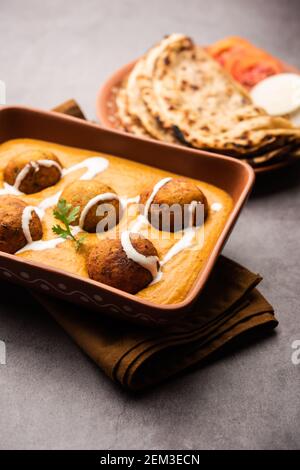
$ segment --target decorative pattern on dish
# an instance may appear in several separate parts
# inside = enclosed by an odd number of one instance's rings
[[[98,294],[88,295],[84,292],[77,290],[72,290],[68,291],[66,285],[61,283],[55,285],[47,280],[40,278],[31,278],[31,275],[27,272],[22,271],[18,274],[5,268],[0,267],[0,273],[5,278],[12,280],[17,279],[33,287],[49,294],[59,293],[60,297],[63,294],[66,298],[73,297],[78,303],[78,300],[86,304],[91,303],[104,310],[108,310],[112,313],[121,315],[130,319],[136,319],[144,323],[151,325],[157,325],[162,326],[168,323],[167,319],[155,318],[151,315],[148,315],[144,312],[136,312],[131,306],[127,305],[120,306],[113,303],[106,303],[103,297]]]

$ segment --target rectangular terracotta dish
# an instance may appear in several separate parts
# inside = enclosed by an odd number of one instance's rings
[[[38,263],[26,261],[14,255],[0,252],[0,277],[10,281],[98,311],[100,315],[104,314],[138,323],[160,326],[175,322],[190,310],[204,286],[249,194],[254,181],[254,173],[250,166],[233,158],[228,157],[135,137],[124,133],[106,129],[94,124],[57,113],[22,107],[1,107],[0,112],[0,143],[17,138],[26,138],[37,139],[73,147],[101,152],[144,164],[203,181],[213,185],[227,192],[232,198],[233,208],[214,247],[210,253],[192,288],[183,302],[174,304],[162,305],[155,304],[119,290],[73,274]]]

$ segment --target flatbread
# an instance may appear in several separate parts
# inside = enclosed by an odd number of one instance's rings
[[[181,34],[172,34],[150,49],[136,64],[118,95],[117,104],[118,114],[122,123],[127,130],[136,134],[149,136],[172,143],[180,142],[192,147],[230,155],[250,161],[255,158],[256,162],[268,161],[282,154],[282,149],[295,148],[300,147],[300,129],[294,127],[287,118],[269,116],[264,110],[255,106],[246,90],[229,76],[223,69],[203,48],[196,46],[190,38]]]
[[[291,144],[290,144],[272,151],[250,158],[242,159],[243,160],[255,167],[264,166],[268,165],[269,164],[281,161],[286,158],[287,155],[294,155],[293,149],[293,145]]]
[[[148,76],[148,85],[142,89],[142,96],[153,115],[158,115],[161,125],[167,129],[175,126],[180,132],[184,140],[194,147],[216,149],[224,151],[232,150],[238,154],[244,154],[255,151],[271,139],[277,140],[280,146],[285,145],[282,140],[288,141],[292,138],[300,140],[300,130],[293,127],[290,121],[284,118],[271,117],[263,110],[254,106],[248,93],[229,77],[220,66],[204,49],[197,46],[187,37],[180,41],[171,42],[161,53],[158,59],[152,63],[151,75]]]
[[[159,57],[160,51],[171,39],[166,38],[160,43],[149,50],[147,54],[138,61],[128,77],[126,90],[128,103],[128,114],[134,118],[139,120],[142,125],[151,136],[159,140],[162,140],[173,143],[179,143],[174,135],[173,129],[165,129],[161,126],[159,121],[156,116],[150,113],[148,108],[142,97],[141,93],[143,85],[143,78],[147,71],[149,64],[155,57]],[[178,35],[179,38],[183,37],[182,35]]]
[[[140,121],[128,113],[128,98],[126,88],[126,81],[119,89],[116,95],[117,116],[121,124],[121,126],[125,131],[130,132],[136,135],[146,137],[151,137],[150,135],[142,125]]]

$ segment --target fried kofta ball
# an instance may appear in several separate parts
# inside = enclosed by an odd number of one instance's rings
[[[119,198],[112,188],[96,180],[80,180],[70,183],[64,190],[60,197],[60,199],[65,201],[75,207],[79,206],[80,210],[77,219],[71,224],[76,225],[80,225],[81,228],[88,232],[92,233],[98,230],[104,231],[119,223],[121,212],[121,206]],[[102,228],[97,224],[106,218],[107,222]]]
[[[135,294],[150,284],[155,276],[155,272],[151,271],[132,259],[131,255],[124,250],[122,239],[107,239],[102,241],[91,249],[87,261],[87,266],[89,277],[94,280],[122,290],[131,294]],[[152,268],[157,272],[159,267],[158,253],[152,242],[141,235],[131,233],[129,235],[131,244],[134,250],[146,257],[151,257]]]
[[[171,178],[164,183],[161,179],[162,184],[156,193],[154,187],[146,189],[140,196],[140,212],[146,211],[149,222],[157,229],[173,232],[180,230],[192,225],[200,225],[206,217],[208,212],[208,203],[206,198],[202,191],[192,182],[183,178]],[[203,204],[203,212],[199,211],[200,207],[199,204]],[[155,192],[152,200],[153,192]]]
[[[59,160],[52,152],[43,150],[28,150],[10,160],[4,170],[4,179],[8,184],[13,185],[20,191],[26,194],[31,194],[36,193],[48,187],[56,184],[61,179],[61,164]]]
[[[0,251],[13,254],[25,246],[29,242],[41,239],[43,234],[41,221],[34,209],[27,206],[25,202],[13,196],[0,196]],[[26,215],[25,209],[29,209]],[[27,226],[26,219],[28,223]]]

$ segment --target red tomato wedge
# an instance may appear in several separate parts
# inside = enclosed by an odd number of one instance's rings
[[[225,65],[232,55],[232,54],[241,53],[246,50],[253,46],[246,40],[242,38],[236,36],[232,36],[221,40],[209,46],[207,49],[210,54],[223,65]]]
[[[263,50],[258,48],[243,38],[237,37],[230,37],[219,41],[216,43],[208,47],[208,51],[233,77],[237,81],[249,90],[251,88],[256,84],[268,76],[280,73],[286,71],[286,67],[278,60]]]
[[[251,88],[266,77],[283,72],[284,68],[280,62],[273,58],[262,54],[250,54],[250,50],[248,54],[235,56],[227,63],[226,68],[233,77],[237,81],[247,88]]]

